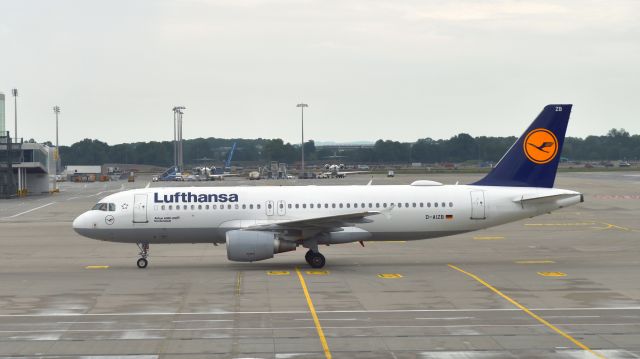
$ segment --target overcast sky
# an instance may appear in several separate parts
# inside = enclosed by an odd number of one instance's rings
[[[112,143],[172,139],[172,106],[185,105],[184,137],[282,138],[296,143],[300,137],[300,111],[294,106],[302,100],[310,105],[305,114],[305,138],[320,141],[342,141],[388,139],[411,141],[425,137],[446,138],[461,132],[477,135],[519,135],[546,103],[574,103],[568,135],[581,137],[591,134],[603,134],[613,127],[623,127],[633,133],[640,133],[640,1],[596,1],[420,0],[304,1],[232,0],[0,1],[0,91],[8,95],[7,128],[13,132],[13,107],[10,88],[18,87],[18,136],[42,141],[54,139],[55,123],[52,106],[61,106],[60,143],[66,145],[88,137]]]

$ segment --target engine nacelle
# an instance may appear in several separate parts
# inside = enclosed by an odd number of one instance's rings
[[[234,230],[226,232],[227,255],[229,260],[241,262],[250,262],[263,260],[273,258],[274,254],[284,252],[296,250],[297,244],[293,242],[278,239],[272,232]]]

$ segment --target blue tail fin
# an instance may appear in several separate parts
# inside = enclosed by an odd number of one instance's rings
[[[553,187],[572,105],[568,104],[547,105],[524,133],[512,146],[493,169],[482,179],[473,185],[498,186],[541,187]]]

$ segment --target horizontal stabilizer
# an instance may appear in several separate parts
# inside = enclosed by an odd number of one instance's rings
[[[580,202],[584,202],[583,195],[577,192],[562,192],[564,193],[541,194],[539,193],[527,194],[514,198],[512,202],[519,203],[526,203],[555,201],[567,198],[571,198],[576,196],[580,196]]]

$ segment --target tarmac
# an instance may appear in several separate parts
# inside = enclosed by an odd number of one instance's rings
[[[482,231],[432,240],[336,245],[320,249],[327,258],[327,267],[312,271],[303,260],[304,250],[279,254],[274,259],[255,263],[228,262],[224,246],[202,245],[151,245],[149,268],[142,270],[136,267],[138,248],[133,245],[103,242],[80,237],[71,228],[72,220],[104,196],[128,188],[167,185],[229,186],[234,185],[367,184],[371,175],[355,175],[345,179],[262,181],[229,178],[223,182],[189,183],[151,183],[143,176],[135,182],[61,183],[61,193],[0,201],[0,358],[256,358],[640,358],[640,172],[606,172],[598,173],[559,173],[555,186],[584,192],[586,202],[550,214]],[[373,185],[409,183],[416,179],[429,179],[446,183],[468,183],[482,175],[423,175],[373,176]]]

